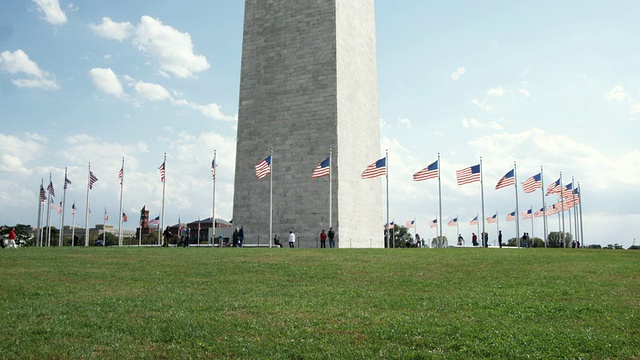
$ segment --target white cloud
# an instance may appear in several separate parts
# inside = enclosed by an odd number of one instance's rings
[[[99,89],[107,94],[120,98],[123,98],[125,94],[122,85],[118,79],[116,75],[111,68],[93,68],[88,72],[95,86]]]
[[[490,97],[500,97],[504,96],[505,92],[505,90],[503,87],[499,87],[497,88],[491,89],[487,91],[487,96]]]
[[[59,0],[33,0],[33,2],[37,4],[39,10],[43,15],[44,20],[53,25],[58,25],[63,24],[67,22],[67,18],[65,12],[61,9],[60,5]]]
[[[406,118],[401,118],[398,120],[400,124],[405,126],[407,128],[412,128],[412,123],[410,119]]]
[[[627,98],[628,94],[622,86],[618,85],[612,88],[607,95],[607,100],[613,101],[617,100],[621,100]]]
[[[43,143],[47,140],[41,137],[33,136],[29,132],[20,137],[11,135],[0,134],[0,172],[16,173],[20,174],[29,175],[33,171],[26,166],[44,149]]]
[[[463,75],[467,72],[466,71],[464,67],[459,67],[456,71],[451,74],[451,77],[454,81],[458,79]]]
[[[127,22],[117,23],[106,17],[102,19],[102,24],[90,26],[99,35],[110,39],[121,40],[132,37],[132,44],[145,54],[157,60],[160,68],[159,73],[165,76],[171,75],[181,78],[195,77],[196,73],[209,69],[210,65],[205,56],[195,54],[191,37],[189,33],[181,32],[170,26],[164,24],[160,21],[149,16],[142,16],[139,24],[133,25]]]
[[[484,123],[474,118],[469,119],[465,118],[463,118],[462,123],[463,127],[468,128],[490,128],[494,130],[503,130],[503,126],[497,122],[493,121],[492,121],[487,124]]]
[[[491,106],[484,101],[481,101],[476,99],[472,99],[471,103],[477,106],[486,111],[490,111],[491,110]]]
[[[484,100],[472,99],[471,103],[479,107],[485,111],[490,111],[493,107],[488,103],[493,99],[498,98],[502,98],[508,95],[519,95],[522,100],[526,98],[530,97],[530,93],[525,89],[521,88],[513,89],[506,87],[500,87],[489,89],[486,93]]]
[[[115,22],[108,17],[102,17],[102,23],[98,25],[91,24],[90,27],[93,30],[99,35],[106,38],[121,41],[125,39],[130,37],[134,32],[135,28],[130,22],[125,22],[119,23]]]
[[[203,105],[191,102],[185,100],[181,100],[176,102],[177,105],[183,105],[198,111],[204,115],[211,118],[218,120],[229,121],[237,121],[237,115],[226,115],[221,112],[220,106],[214,103],[207,104]]]
[[[37,88],[47,90],[58,90],[60,87],[53,76],[47,72],[40,69],[38,65],[33,61],[29,57],[23,50],[19,49],[13,52],[5,51],[0,54],[0,70],[13,74],[24,74],[30,77],[27,79],[15,79],[11,82],[16,86],[22,88]]]
[[[167,90],[162,86],[158,84],[143,82],[144,81],[139,81],[135,83],[134,88],[136,92],[136,96],[145,100],[150,101],[160,101],[171,100],[171,96]]]

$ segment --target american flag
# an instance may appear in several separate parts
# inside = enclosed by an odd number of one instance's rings
[[[539,173],[529,178],[525,181],[522,183],[522,187],[525,193],[530,193],[542,187],[541,177],[541,173]]]
[[[158,168],[158,169],[160,172],[160,176],[161,182],[165,183],[165,162],[163,162]]]
[[[40,201],[43,203],[45,203],[47,198],[46,195],[45,189],[44,189],[42,184],[41,183],[40,192]]]
[[[394,221],[391,221],[388,226],[388,229],[394,229],[395,223],[394,225]]]
[[[453,219],[448,222],[448,225],[451,226],[456,226],[457,222],[458,222],[458,218],[457,217]]]
[[[386,157],[378,160],[370,165],[362,172],[361,177],[363,179],[368,179],[378,177],[386,174]]]
[[[515,184],[515,174],[514,169],[512,169],[501,178],[497,184],[495,188],[497,190],[505,187],[510,186]]]
[[[521,213],[523,219],[531,219],[532,217],[532,209],[530,209]]]
[[[458,186],[463,185],[475,182],[480,181],[481,172],[480,171],[480,164],[456,171],[456,175]]]
[[[545,207],[541,208],[537,211],[534,214],[535,217],[542,217],[544,214],[544,208]]]
[[[215,179],[215,169],[216,165],[215,163],[215,159],[213,159],[211,165],[211,173],[212,179]]]
[[[437,178],[439,173],[439,165],[437,159],[436,161],[429,165],[425,168],[413,174],[413,180],[416,181],[421,181],[430,179],[435,178]]]
[[[52,201],[50,201],[50,207],[53,211],[55,208],[55,203]]]
[[[122,185],[123,183],[124,171],[122,166],[121,169],[119,171],[118,176],[120,180],[120,184]]]
[[[561,205],[558,203],[556,204],[550,205],[547,210],[547,215],[553,215],[560,212]]]
[[[514,211],[508,214],[506,219],[508,220],[506,221],[512,221],[516,219],[516,212]]]
[[[107,211],[105,207],[104,217],[104,221],[108,221],[109,220],[109,216]]]
[[[160,221],[160,216],[157,216],[157,217],[153,219],[148,222],[148,225],[159,225]]]
[[[497,213],[492,216],[487,218],[487,222],[490,223],[496,223],[497,221]]]
[[[571,193],[568,197],[567,195],[565,202],[573,206],[580,204],[580,194],[579,187],[576,187]]]
[[[314,170],[311,177],[313,179],[329,175],[330,171],[330,158],[327,158],[318,165],[317,166]]]
[[[55,192],[54,187],[51,181],[50,182],[50,183],[47,188],[48,191],[51,196],[55,197]]]
[[[74,215],[76,210],[75,202],[74,202],[71,208],[71,215]]]
[[[65,177],[63,189],[66,190],[68,185],[72,184],[72,183],[68,177],[67,178],[65,174]]]
[[[59,215],[62,211],[62,200],[58,205],[56,209],[56,210]]]
[[[128,217],[127,217],[126,213],[123,212],[122,215],[122,220],[123,222],[127,222],[128,221]]]
[[[565,197],[571,194],[572,194],[573,190],[573,183],[570,183],[566,185],[563,187],[562,193],[563,192]]]
[[[255,169],[256,175],[259,179],[263,178],[271,172],[270,166],[271,160],[271,155],[270,155],[255,165]]]
[[[470,225],[474,225],[478,224],[478,217],[477,214],[475,218],[474,216],[474,218],[470,223]]]
[[[561,178],[557,178],[559,179],[557,180],[548,186],[547,191],[545,195],[547,196],[551,194],[560,193],[561,191],[562,186],[561,185]]]
[[[430,228],[435,228],[437,225],[437,218],[433,220],[430,223]]]
[[[409,229],[413,228],[414,226],[415,220],[410,220],[412,221],[407,221],[405,225],[406,228]]]
[[[92,214],[90,207],[88,210],[88,217],[90,218]]]
[[[98,181],[98,179],[90,170],[89,175],[89,188],[92,189],[92,187],[94,184],[94,183]]]

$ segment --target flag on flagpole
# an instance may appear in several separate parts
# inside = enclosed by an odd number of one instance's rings
[[[458,221],[458,218],[457,217],[453,219],[448,222],[448,226],[456,226]]]
[[[127,222],[128,221],[128,217],[127,217],[126,213],[123,212],[122,215],[122,220],[123,222]]]
[[[271,155],[270,155],[255,165],[255,169],[256,175],[259,179],[263,178],[271,172],[270,166],[271,160]]]
[[[528,210],[521,213],[523,219],[531,219],[533,214],[532,213],[532,209],[528,209]]]
[[[512,169],[501,178],[497,184],[495,188],[495,190],[497,190],[505,187],[510,186],[515,184],[515,174],[514,169]]]
[[[437,225],[437,218],[433,220],[430,223],[430,228],[435,228]]]
[[[314,170],[311,177],[313,179],[329,175],[330,171],[329,164],[330,166],[330,159],[328,156],[328,158],[321,162]]]
[[[124,172],[123,167],[121,167],[121,169],[119,171],[118,176],[120,180],[120,181],[121,186],[123,182]]]
[[[366,168],[361,174],[361,179],[368,179],[378,177],[386,174],[386,157],[380,159],[368,166]]]
[[[71,208],[71,215],[74,215],[76,210],[75,201],[74,202]]]
[[[459,186],[475,182],[480,181],[480,164],[473,166],[456,171],[456,175],[457,183]]]
[[[516,219],[516,212],[514,211],[510,213],[507,216],[507,221],[512,221]]]
[[[470,223],[470,225],[477,225],[478,223],[478,217],[477,214],[475,218],[474,216],[474,218]]]
[[[211,173],[212,179],[215,179],[215,169],[216,165],[215,163],[215,159],[213,159],[211,163]]]
[[[539,173],[529,178],[522,183],[522,187],[525,193],[530,193],[542,187],[542,184],[541,173]]]
[[[494,215],[487,218],[487,222],[490,223],[496,223],[497,221],[497,213],[495,214]]]
[[[47,199],[45,190],[42,184],[41,183],[40,190],[40,200],[42,203],[46,203],[46,199]]]
[[[572,193],[573,191],[573,183],[570,183],[565,186],[564,185],[563,194],[564,192],[566,197],[567,195],[565,194]]]
[[[160,176],[161,182],[165,183],[165,162],[164,162],[158,167],[159,173],[160,171]]]
[[[63,189],[66,190],[68,186],[69,185],[73,183],[68,178],[68,176],[67,178],[65,174],[65,177]]]
[[[98,181],[98,179],[90,170],[89,175],[89,189],[92,189],[92,187],[94,184],[94,183]]]
[[[553,194],[560,193],[562,187],[560,182],[561,180],[561,178],[557,178],[559,179],[549,185],[547,189],[546,196]]]
[[[160,221],[160,216],[157,216],[157,217],[153,219],[148,222],[148,225],[159,225]]]
[[[109,220],[109,216],[106,207],[105,209],[104,216],[104,220],[105,222]]]
[[[429,165],[425,168],[413,174],[413,180],[416,181],[421,181],[430,179],[435,178],[437,178],[439,174],[439,167],[438,160],[436,160],[436,161]]]
[[[560,206],[555,206],[558,204],[554,204],[549,206],[548,205],[547,211],[547,215],[553,215],[558,213],[559,211],[560,213]]]
[[[544,214],[544,208],[540,208],[539,210],[534,213],[534,217],[542,217]]]
[[[55,192],[54,187],[51,181],[50,182],[50,183],[47,188],[48,191],[51,196],[55,197]]]
[[[395,223],[394,225],[394,221],[391,221],[388,226],[388,229],[394,229]]]
[[[56,210],[58,214],[61,214],[62,210],[62,200],[58,205],[56,209]]]
[[[52,201],[50,201],[50,209],[54,210],[55,208],[55,203]]]
[[[409,229],[413,228],[414,226],[415,220],[410,220],[412,221],[407,221],[405,225],[406,228]]]

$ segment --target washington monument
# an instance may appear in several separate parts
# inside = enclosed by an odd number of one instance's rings
[[[368,165],[384,156],[380,149],[374,0],[246,0],[243,39],[233,214],[233,226],[244,228],[245,243],[269,244],[271,230],[285,243],[291,230],[296,234],[296,247],[316,247],[320,232],[332,226],[336,234],[336,246],[340,248],[383,247],[382,186],[384,177],[362,180],[359,175]],[[311,175],[317,165],[329,157],[331,150],[331,175],[313,179]],[[255,165],[270,155],[272,148],[271,173],[260,179],[256,176]]]

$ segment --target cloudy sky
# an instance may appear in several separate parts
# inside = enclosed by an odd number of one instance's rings
[[[516,209],[513,187],[494,191],[495,184],[516,162],[519,183],[543,169],[545,185],[557,180],[562,172],[565,185],[574,177],[582,189],[585,243],[630,245],[640,234],[640,211],[636,202],[640,197],[640,90],[639,3],[635,1],[540,1],[536,2],[472,1],[376,0],[382,154],[372,154],[372,162],[389,149],[391,216],[398,224],[416,218],[418,233],[431,238],[436,232],[427,225],[438,213],[438,181],[413,182],[411,176],[441,155],[443,222],[459,216],[461,232],[467,239],[476,228],[468,224],[480,209],[480,184],[456,185],[455,171],[484,161],[485,217],[497,212],[506,238],[515,236],[515,222],[506,222],[506,214]],[[128,2],[97,0],[14,0],[0,4],[0,224],[37,223],[38,189],[42,178],[47,186],[51,174],[57,202],[61,200],[65,166],[72,183],[67,190],[66,224],[72,222],[68,207],[75,201],[79,210],[75,224],[84,224],[88,163],[98,180],[91,192],[92,224],[101,223],[105,207],[116,225],[120,193],[118,172],[125,158],[124,210],[131,218],[124,228],[135,229],[137,213],[145,204],[153,217],[161,213],[162,187],[157,169],[167,152],[166,222],[190,221],[211,216],[211,160],[216,149],[218,162],[216,217],[231,219],[244,1],[181,1],[143,0]],[[541,191],[526,195],[520,190],[520,211],[542,207]],[[521,231],[542,235],[542,219],[536,219],[532,230],[530,220],[521,222]],[[455,239],[455,227],[444,227],[444,234]],[[549,219],[551,231],[558,230],[557,216]],[[496,225],[487,225],[491,235]],[[59,227],[57,215],[51,223]],[[549,195],[548,204],[558,200]]]

